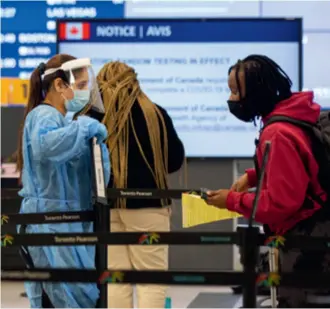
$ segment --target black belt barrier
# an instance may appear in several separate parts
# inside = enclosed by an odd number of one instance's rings
[[[54,269],[41,269],[35,268],[30,270],[14,268],[6,268],[1,270],[1,281],[31,281],[54,282],[92,282],[100,284],[155,284],[178,285],[211,285],[226,286],[245,285],[245,276],[243,272],[198,272],[166,271],[136,271],[106,270],[101,272],[94,270],[62,269],[64,268]],[[317,274],[306,271],[306,273],[257,273],[255,277],[255,283],[260,286],[277,286],[280,284],[284,286],[307,288],[330,288],[330,278],[329,274]]]
[[[184,193],[195,192],[196,194],[200,194],[201,190],[188,189],[184,190],[180,189],[170,189],[166,190],[152,189],[115,189],[111,188],[107,190],[107,195],[109,199],[125,198],[136,199],[164,199],[168,198],[173,199],[182,199],[182,194]]]
[[[1,236],[1,244],[3,249],[13,246],[56,246],[79,245],[95,245],[99,244],[106,245],[237,245],[242,246],[243,242],[240,233],[234,232],[140,232],[96,232],[94,233],[74,233],[40,234],[6,234]],[[258,246],[265,246],[289,249],[299,249],[330,251],[330,237],[292,236],[288,238],[272,236],[268,237],[262,234],[257,234],[256,238]]]
[[[195,190],[191,190],[173,189],[164,190],[156,189],[118,189],[109,188],[107,191],[107,195],[109,199],[125,198],[136,199],[163,199],[167,198],[174,199],[181,199],[182,193],[194,192],[199,194],[201,190],[199,189]],[[2,188],[1,191],[2,195],[1,198],[2,200],[15,199],[23,199],[18,195],[19,189],[17,188]]]
[[[12,214],[1,214],[1,226],[8,224],[43,224],[58,223],[81,222],[89,222],[95,220],[95,211],[81,211],[79,212],[60,212],[34,213],[16,214],[18,213]]]

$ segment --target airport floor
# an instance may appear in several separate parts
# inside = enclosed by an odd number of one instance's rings
[[[202,286],[198,286],[194,287],[169,287],[168,294],[172,301],[172,308],[238,308],[242,306],[242,297],[239,295],[233,295],[230,288],[206,288]],[[3,282],[1,285],[1,308],[29,308],[29,303],[27,299],[20,297],[20,293],[24,292],[24,288],[22,283],[15,283]],[[259,298],[258,307],[268,307],[270,303],[269,297],[265,296]]]

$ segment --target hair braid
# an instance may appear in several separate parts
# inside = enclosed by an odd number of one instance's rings
[[[258,96],[260,100],[256,100],[254,104],[251,108],[253,108],[257,117],[266,115],[270,113],[278,102],[288,99],[292,94],[291,90],[292,82],[288,76],[278,64],[266,56],[262,55],[251,55],[239,61],[229,69],[229,73],[234,69],[236,70],[235,74],[236,82],[238,86],[240,95],[242,92],[240,81],[238,76],[240,71],[244,72],[246,91],[245,96],[247,97],[251,96],[255,97]]]
[[[109,134],[106,142],[110,152],[112,167],[114,187],[119,188],[127,188],[129,135],[130,129],[132,131],[140,152],[159,189],[167,189],[168,157],[167,131],[163,116],[154,103],[145,95],[141,89],[135,72],[132,68],[125,64],[120,62],[110,62],[104,66],[98,74],[97,79],[102,96],[105,108],[105,114],[103,122],[107,127]],[[148,162],[136,131],[131,110],[134,104],[139,104],[145,119],[151,146],[153,157],[153,162]],[[126,199],[118,199],[116,206],[118,208],[126,208]]]

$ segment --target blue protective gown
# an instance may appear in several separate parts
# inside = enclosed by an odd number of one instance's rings
[[[18,193],[24,198],[21,207],[20,213],[57,212],[88,210],[92,209],[91,196],[91,158],[90,139],[95,136],[104,139],[106,131],[98,121],[84,116],[75,121],[70,122],[59,112],[50,105],[40,105],[32,110],[27,116],[24,127],[23,142],[23,152],[24,166],[22,174],[23,189]],[[32,308],[42,308],[42,288],[46,292],[54,307],[61,308],[90,308],[95,307],[99,295],[99,291],[96,284],[68,283],[26,282],[25,286]],[[95,248],[91,246],[79,246],[29,247],[28,249],[35,267],[42,268],[95,268]],[[92,232],[92,223],[78,223],[68,223],[29,225],[26,230],[27,233],[77,233]],[[110,166],[107,148],[103,145],[105,177],[108,183],[110,176]]]

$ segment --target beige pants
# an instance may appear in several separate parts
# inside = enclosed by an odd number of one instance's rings
[[[168,270],[168,246],[140,246],[108,246],[108,269],[131,270]],[[170,208],[146,208],[137,210],[123,209],[119,209],[111,210],[111,232],[128,232],[155,231],[164,232],[170,230]],[[167,287],[160,285],[137,285],[137,290],[138,308],[164,308]],[[108,284],[108,308],[133,308],[133,287],[130,285],[118,284]]]

